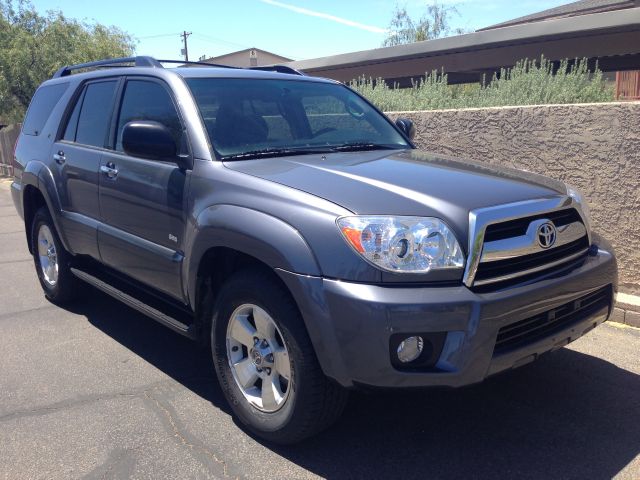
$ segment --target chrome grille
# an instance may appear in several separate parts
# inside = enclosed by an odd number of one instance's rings
[[[554,223],[556,227],[560,227],[566,225],[576,222],[582,223],[580,216],[575,208],[573,208],[553,212],[520,218],[504,222],[488,225],[484,237],[484,243],[520,236],[525,234],[530,223],[535,220],[548,219]]]
[[[590,245],[588,232],[580,214],[575,208],[566,208],[500,221],[498,220],[486,225],[476,268],[474,273],[472,286],[479,287],[498,284],[504,282],[524,280],[524,277],[529,277],[559,269],[586,256]],[[548,223],[555,227],[554,243],[549,247],[539,241],[539,234],[541,227],[547,228]]]
[[[584,221],[580,206],[570,197],[550,197],[470,211],[469,217],[469,256],[465,270],[464,283],[470,288],[492,289],[532,279],[544,274],[560,272],[586,257],[591,243],[589,231]],[[551,228],[555,241],[549,242],[545,236]]]
[[[589,246],[585,235],[581,238],[568,244],[547,250],[518,257],[490,262],[480,263],[476,276],[474,285],[479,286],[491,283],[495,283],[551,269],[577,259],[586,254]]]

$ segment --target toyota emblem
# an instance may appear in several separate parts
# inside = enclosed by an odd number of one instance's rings
[[[545,249],[551,247],[555,244],[557,237],[557,231],[555,225],[551,222],[545,222],[538,227],[537,232],[537,239],[540,246]]]

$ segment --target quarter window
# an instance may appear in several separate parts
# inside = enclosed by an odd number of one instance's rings
[[[27,113],[23,128],[23,134],[36,136],[40,134],[52,112],[54,108],[68,87],[69,83],[63,83],[40,87],[36,92],[32,100]]]
[[[75,142],[79,116],[83,98],[84,96],[84,90],[79,97],[76,103],[72,113],[67,124],[63,138],[65,141]]]

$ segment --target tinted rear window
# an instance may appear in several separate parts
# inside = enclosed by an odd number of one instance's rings
[[[117,83],[116,81],[108,81],[88,84],[82,102],[81,110],[79,115],[75,141],[80,144],[101,147],[105,146],[106,137],[111,115],[113,99]]]
[[[44,127],[53,109],[60,99],[68,87],[69,83],[62,83],[53,85],[43,86],[37,90],[31,102],[24,122],[23,133],[27,135],[39,135]]]

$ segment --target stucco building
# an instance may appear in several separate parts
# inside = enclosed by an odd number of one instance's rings
[[[292,61],[292,59],[285,57],[254,47],[230,53],[223,55],[202,60],[207,63],[217,64],[245,68],[253,66],[263,66],[283,63]]]

